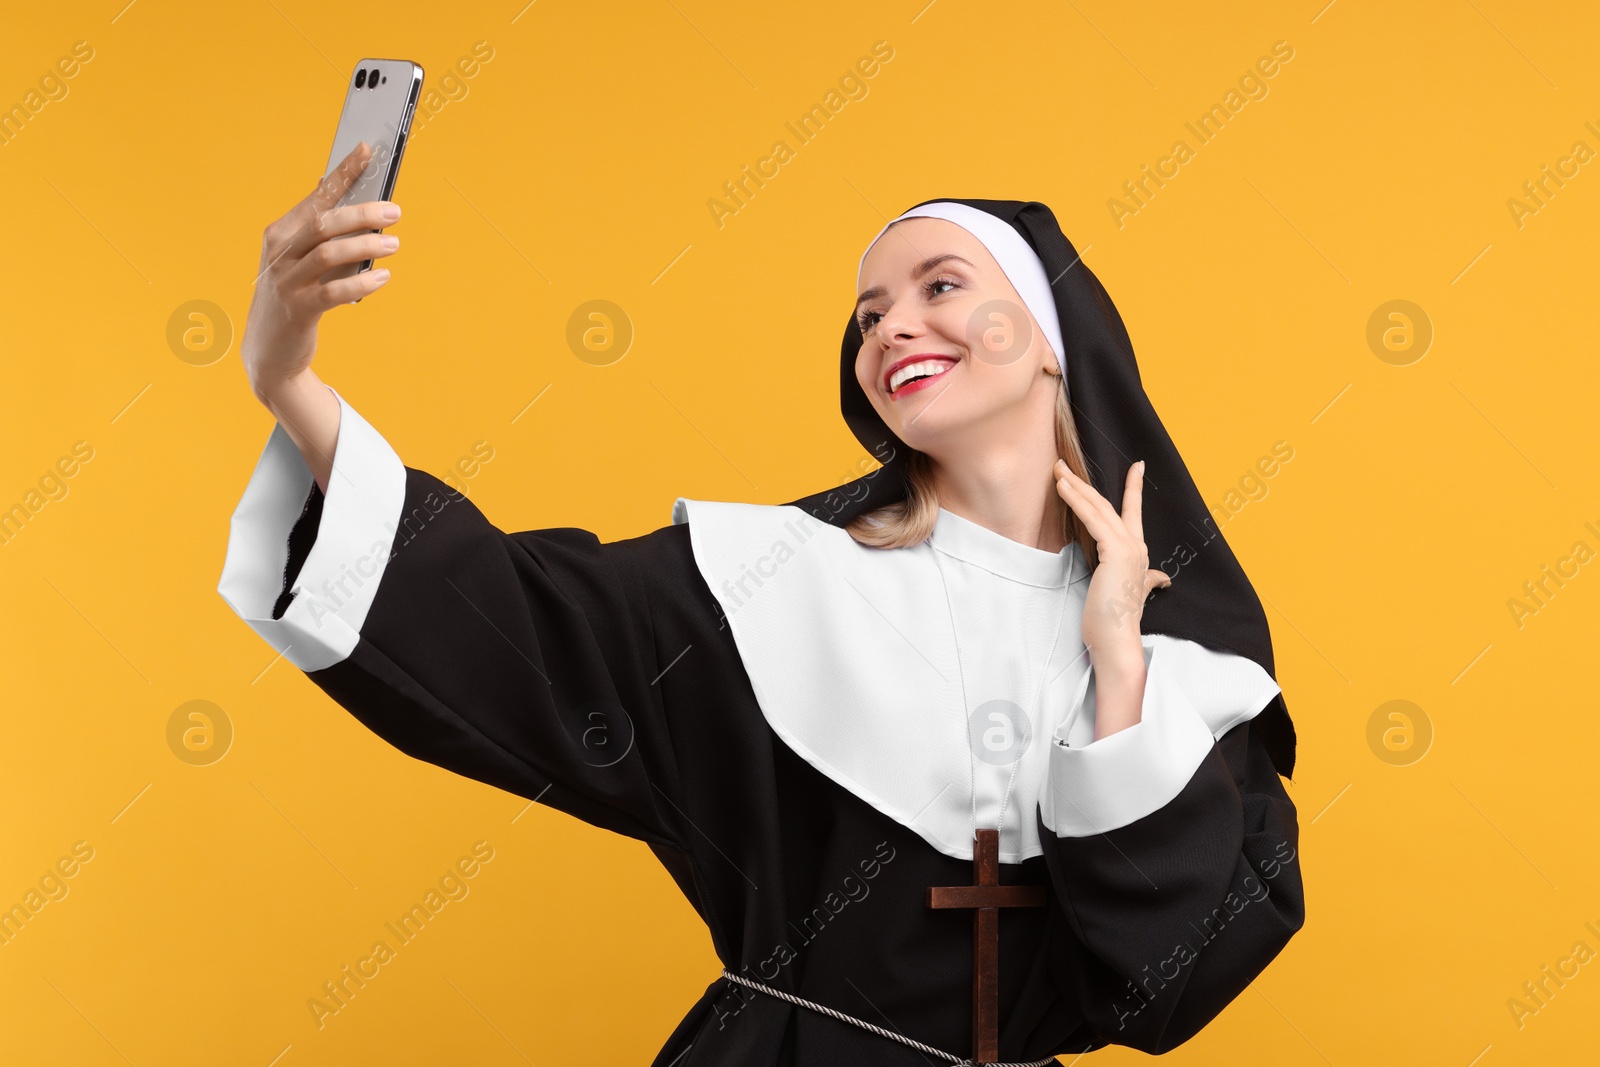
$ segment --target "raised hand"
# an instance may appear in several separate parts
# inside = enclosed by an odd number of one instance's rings
[[[388,226],[399,218],[399,207],[385,200],[337,207],[338,201],[361,175],[373,149],[363,141],[307,196],[264,230],[260,269],[241,344],[241,357],[255,394],[264,400],[308,369],[315,351],[317,326],[323,313],[340,304],[354,302],[381,287],[390,278],[388,269],[375,269],[345,278],[326,280],[322,277],[337,267],[390,255],[399,247],[397,236],[363,232]]]
[[[1090,483],[1077,476],[1064,460],[1058,459],[1054,467],[1057,491],[1097,543],[1098,564],[1091,579],[1082,619],[1082,637],[1096,663],[1108,657],[1143,657],[1139,630],[1144,602],[1152,589],[1171,585],[1171,578],[1159,569],[1150,568],[1142,526],[1142,459],[1130,468],[1123,497],[1123,509],[1120,515]]]

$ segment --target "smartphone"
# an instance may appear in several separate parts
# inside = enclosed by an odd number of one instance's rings
[[[339,200],[337,206],[391,199],[424,75],[422,66],[407,60],[363,59],[358,63],[349,83],[324,178],[363,140],[372,147],[372,154],[363,173]],[[337,267],[322,276],[323,282],[348,277],[370,270],[374,262],[370,259]]]

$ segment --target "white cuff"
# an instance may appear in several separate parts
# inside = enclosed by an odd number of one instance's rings
[[[288,432],[276,423],[231,520],[230,534],[218,592],[239,616],[298,668],[308,673],[336,664],[352,653],[389,559],[404,500],[406,474],[404,465],[385,439],[336,393],[342,415],[316,539],[293,585],[295,596],[280,619],[270,617],[283,585],[290,531],[301,514],[315,479]]]
[[[1257,663],[1244,657],[1213,651],[1191,641],[1158,634],[1141,635],[1147,670],[1139,723],[1093,741],[1093,667],[1081,679],[1070,712],[1053,736],[1046,784],[1040,799],[1042,821],[1057,837],[1084,837],[1123,827],[1162,808],[1182,791],[1209,752],[1214,741],[1234,725],[1259,713],[1281,689]]]

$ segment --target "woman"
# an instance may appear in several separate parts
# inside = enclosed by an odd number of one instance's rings
[[[1210,517],[1142,390],[1120,318],[1041,203],[931,200],[889,224],[865,253],[840,365],[845,420],[883,466],[839,487],[781,506],[678,499],[670,527],[609,544],[573,527],[505,534],[433,475],[404,466],[380,435],[309,368],[320,313],[380,288],[385,271],[322,284],[328,268],[394,251],[373,229],[392,221],[382,206],[332,207],[366,159],[360,148],[317,191],[269,228],[242,352],[254,390],[279,420],[236,511],[220,591],[238,613],[334,699],[401,751],[648,843],[698,911],[725,966],[659,1052],[656,1066],[1028,1062],[1116,1043],[1159,1054],[1193,1036],[1253,979],[1304,922],[1295,811],[1278,778],[1292,770],[1294,741],[1258,600],[1220,535],[1192,544]],[[1129,467],[1119,513],[1088,474],[1124,468],[1131,447],[1151,468]],[[1148,566],[1146,528],[1174,550],[1178,576]]]

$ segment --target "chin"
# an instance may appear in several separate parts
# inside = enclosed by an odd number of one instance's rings
[[[894,427],[896,434],[908,447],[925,452],[935,451],[965,424],[965,419],[953,417],[951,412],[942,409],[945,405],[935,405],[931,408],[922,403],[916,411],[910,411],[890,425]]]

